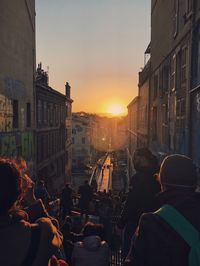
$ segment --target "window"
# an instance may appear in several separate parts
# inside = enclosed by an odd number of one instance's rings
[[[152,112],[152,140],[157,140],[157,107],[153,107]]]
[[[168,144],[168,108],[167,104],[163,104],[162,107],[162,115],[161,113],[162,117],[162,144],[167,146]]]
[[[175,90],[175,86],[176,80],[175,81],[176,71],[176,55],[174,54],[172,59],[171,62],[171,90],[173,91]]]
[[[53,126],[53,105],[51,102],[50,107],[50,126]]]
[[[85,144],[85,137],[82,137],[82,144]]]
[[[38,119],[38,124],[41,124],[42,120],[42,104],[41,100],[38,100],[37,113],[38,117],[37,121]]]
[[[78,132],[82,132],[83,130],[83,128],[79,125],[75,125],[75,127]]]
[[[181,51],[180,49],[177,53],[176,58],[176,67],[175,65],[176,69],[175,84],[175,86],[176,90],[180,90],[181,88],[181,58],[182,56]]]
[[[52,116],[53,122],[53,126],[55,126],[57,124],[56,119],[56,106],[57,105],[53,104],[53,118]]]
[[[193,76],[194,74],[194,85],[196,86],[200,84],[200,25],[199,23],[198,27],[195,32],[195,38],[194,55],[194,66],[193,64],[194,71]]]
[[[45,102],[44,101],[43,108],[44,106],[43,111],[44,123],[46,126],[47,122],[47,103]]]
[[[159,72],[159,95],[162,99],[163,95],[163,69],[164,68],[160,67]]]
[[[187,15],[191,13],[192,11],[192,0],[186,0],[187,4],[186,2],[186,11]]]
[[[163,71],[163,93],[167,93],[169,88],[169,67],[168,66],[164,66]]]
[[[18,128],[19,124],[19,115],[18,104],[18,100],[13,100],[13,128]]]
[[[176,125],[177,129],[182,130],[184,128],[185,118],[185,99],[183,98],[179,98],[181,99],[177,99],[176,108]]]
[[[174,0],[174,38],[177,36],[178,32],[178,24],[179,10],[179,0]]]
[[[156,74],[154,77],[154,84],[153,97],[155,100],[157,98],[158,88],[158,77]]]
[[[187,79],[187,72],[186,74],[187,66],[187,47],[185,47],[182,49],[181,64],[181,83],[185,83]]]
[[[31,127],[31,104],[29,103],[27,103],[26,118],[26,127]]]

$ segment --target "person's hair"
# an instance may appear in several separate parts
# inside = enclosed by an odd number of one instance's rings
[[[44,180],[40,179],[38,182],[38,186],[44,186],[45,184]]]
[[[9,211],[14,205],[15,203],[20,197],[22,193],[22,176],[19,167],[15,162],[15,161],[10,159],[4,158],[0,158],[0,215],[6,215]]]
[[[134,166],[136,170],[140,170],[143,166],[142,158],[145,158],[147,162],[148,163],[150,168],[152,168],[152,169],[155,173],[159,171],[159,165],[157,157],[147,148],[140,148],[136,149],[133,156],[133,160]],[[141,158],[138,162],[138,157],[142,157]]]
[[[86,237],[90,236],[97,235],[97,229],[94,223],[89,222],[87,223],[86,223],[84,227],[82,232],[84,237]]]
[[[73,224],[72,223],[72,219],[68,214],[65,218],[64,224],[65,223]]]

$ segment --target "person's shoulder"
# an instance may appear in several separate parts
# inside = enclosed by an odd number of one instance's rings
[[[77,241],[79,242],[75,242],[74,246],[74,250],[75,249],[83,248],[83,242],[81,241]]]
[[[158,228],[156,227],[163,223],[161,218],[154,212],[150,212],[148,213],[143,213],[140,218],[139,223],[139,227],[146,228],[144,229],[155,228],[153,227]]]
[[[51,219],[47,217],[43,217],[37,220],[37,224],[39,225],[41,232],[42,238],[45,239],[50,242],[54,245],[56,246],[60,246],[62,242],[62,237],[61,233],[57,230],[56,226],[52,223]]]
[[[109,248],[108,243],[105,241],[101,241],[101,247],[104,248]]]

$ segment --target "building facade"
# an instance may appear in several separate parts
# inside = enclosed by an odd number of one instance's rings
[[[138,138],[137,132],[138,126],[138,111],[139,97],[137,96],[131,101],[127,107],[128,109],[128,139],[127,158],[127,171],[128,183],[134,172],[134,167],[132,157],[133,159],[133,154],[136,148],[137,148]]]
[[[190,137],[190,100],[191,80],[191,67],[193,32],[193,1],[178,0],[162,1],[157,1],[153,0],[151,8],[151,62],[150,85],[150,130],[149,138],[150,148],[155,152],[159,154],[178,153],[190,155],[190,147],[189,143]],[[165,25],[164,30],[162,25]]]
[[[200,44],[200,2],[195,0],[162,0],[164,1],[151,0],[151,41],[148,47],[148,53],[150,53],[150,60],[139,74],[138,108],[137,135],[137,147],[141,147],[148,146],[155,154],[160,155],[160,159],[164,156],[171,153],[178,153],[190,156],[198,167],[200,167],[200,154],[199,150],[200,140]],[[134,118],[131,118],[131,111],[128,112],[133,125],[135,123]]]
[[[91,135],[92,137],[91,130],[90,115],[82,112],[80,113],[73,113],[72,116],[72,165],[74,169],[84,170],[88,167],[90,166],[92,159],[92,142]]]
[[[35,171],[34,166],[35,154],[34,135],[35,121],[34,104],[35,106],[34,98],[35,94],[34,87],[35,59],[35,0],[21,0],[17,1],[5,0],[0,0],[0,34],[1,38],[0,47],[0,126],[0,155],[9,156],[13,157],[20,156],[27,160],[29,171],[32,177],[34,177]]]
[[[150,70],[150,59],[141,72],[139,72],[138,97],[139,95],[138,106],[138,110],[137,137],[137,146],[138,148],[147,147],[148,145],[149,125],[149,96]]]
[[[65,167],[66,181],[69,183],[71,183],[72,171],[72,105],[73,101],[71,98],[71,88],[68,82],[67,82],[65,86],[66,102],[66,135],[65,142],[66,158]]]
[[[66,106],[69,103],[70,95],[67,87],[67,96],[62,94],[55,90],[51,88],[48,84],[48,74],[42,70],[41,64],[39,64],[36,74],[36,143],[36,147],[37,151],[36,158],[36,162],[37,178],[44,180],[47,186],[48,190],[51,194],[55,194],[59,193],[64,186],[67,180],[66,171],[66,147],[66,143],[70,142],[70,136],[66,141]]]
[[[195,1],[193,2],[192,13],[196,15],[194,16],[193,17],[193,31],[192,64],[192,78],[190,94],[191,104],[190,110],[191,112],[191,121],[190,126],[191,124],[190,147],[191,151],[190,153],[196,165],[200,168],[200,153],[199,149],[200,141],[200,3],[199,1]]]

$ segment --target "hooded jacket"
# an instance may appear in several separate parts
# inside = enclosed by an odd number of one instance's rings
[[[138,229],[133,240],[131,249],[124,265],[129,266],[188,266],[188,256],[190,249],[188,245],[176,231],[160,217],[155,213],[146,213],[141,217]],[[200,232],[200,193],[189,192],[182,190],[170,190],[160,193],[157,198],[158,205],[162,206],[166,204],[172,205],[179,212]]]
[[[9,215],[4,217],[0,217],[0,236],[1,234],[0,243],[0,265],[9,266],[21,266],[28,253],[29,248],[31,240],[31,228],[37,224],[40,230],[39,243],[37,248],[37,252],[32,265],[35,266],[43,266],[48,265],[48,262],[52,255],[58,256],[58,250],[62,248],[62,237],[61,233],[57,229],[56,224],[56,220],[49,217],[43,206],[41,200],[35,204],[38,206],[32,206],[32,210],[29,209],[30,216],[32,219],[38,217],[34,224],[27,221],[27,214],[22,211],[14,213],[14,215]]]
[[[72,265],[75,266],[108,266],[109,264],[109,248],[106,242],[105,241],[101,241],[101,238],[97,236],[89,236],[84,238],[82,242],[77,242],[74,247],[74,249],[72,255]]]
[[[160,192],[160,186],[158,182],[154,176],[154,174],[152,170],[147,168],[144,168],[139,171],[132,177],[132,181],[131,183],[132,187],[127,196],[127,198],[118,224],[119,228],[124,228],[127,223],[130,222],[135,225],[135,229],[137,227],[139,220],[140,216],[145,212],[148,212],[156,210],[155,205],[155,198],[156,194]]]

